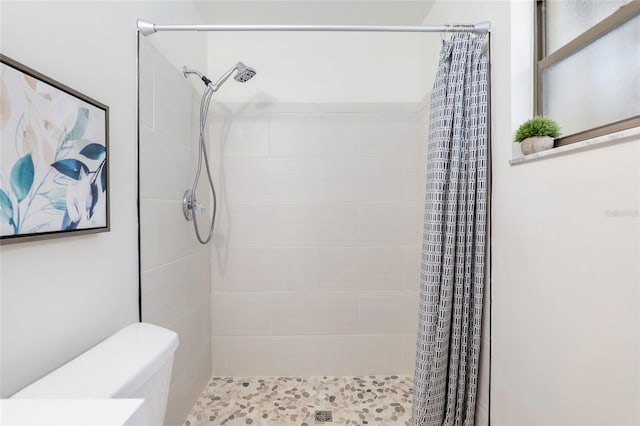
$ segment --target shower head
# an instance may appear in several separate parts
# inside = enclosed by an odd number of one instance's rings
[[[242,62],[238,62],[235,66],[230,69],[213,84],[214,91],[218,90],[235,71],[236,73],[234,79],[239,82],[245,82],[252,78],[257,72],[252,68],[247,66]]]
[[[239,62],[224,74],[214,83],[209,79],[197,70],[188,68],[184,65],[183,69],[183,73],[186,79],[189,74],[195,74],[203,81],[205,85],[211,88],[215,92],[219,89],[234,72],[236,72],[234,78],[236,81],[244,83],[253,77],[256,73],[255,69],[247,66],[241,62]]]
[[[247,66],[241,62],[236,63],[237,74],[233,77],[236,81],[244,83],[254,77],[256,73],[255,69]]]

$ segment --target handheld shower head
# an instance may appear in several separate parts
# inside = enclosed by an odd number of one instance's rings
[[[255,69],[247,66],[241,62],[236,63],[237,74],[233,77],[236,81],[244,83],[254,77],[256,73]]]
[[[233,73],[236,72],[234,79],[239,82],[245,82],[252,78],[257,72],[252,68],[247,66],[241,62],[238,62],[235,66],[230,69],[213,84],[215,90],[219,89],[220,85],[221,87]]]

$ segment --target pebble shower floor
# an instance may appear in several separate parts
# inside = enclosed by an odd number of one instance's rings
[[[213,377],[210,381],[185,421],[184,426],[225,425],[285,426],[340,425],[372,425],[381,426],[410,425],[413,384],[410,376],[394,376],[293,377]]]

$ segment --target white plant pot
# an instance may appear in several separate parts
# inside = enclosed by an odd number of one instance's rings
[[[532,137],[525,139],[521,142],[521,148],[522,152],[526,155],[532,154],[540,151],[547,150],[553,148],[554,144],[554,138],[547,136],[542,136],[538,137]]]

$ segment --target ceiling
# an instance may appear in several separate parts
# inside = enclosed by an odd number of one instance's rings
[[[391,0],[330,0],[326,1],[310,0],[291,0],[287,1],[271,0],[209,0],[194,2],[203,17],[203,24],[267,24],[334,25],[418,25],[423,24],[425,18],[432,6],[434,0],[415,0],[411,1]]]

